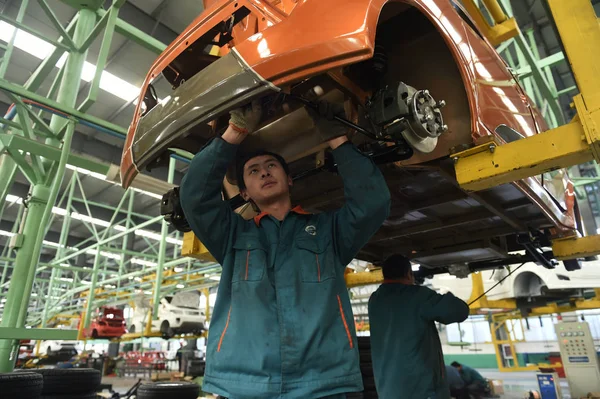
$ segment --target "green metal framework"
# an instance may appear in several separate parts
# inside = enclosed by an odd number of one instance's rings
[[[98,95],[101,75],[107,61],[114,33],[118,33],[158,54],[167,46],[117,17],[125,0],[114,0],[108,11],[99,8],[104,1],[65,1],[79,10],[76,15],[65,28],[45,0],[36,1],[61,37],[57,40],[51,40],[22,22],[30,1],[23,0],[15,20],[0,14],[0,19],[55,46],[55,50],[43,61],[25,84],[21,86],[4,80],[13,51],[17,29],[8,45],[2,46],[4,54],[0,64],[0,89],[10,97],[14,110],[0,120],[0,217],[17,171],[21,172],[31,184],[27,198],[8,204],[18,207],[18,217],[9,235],[10,241],[0,254],[0,300],[3,306],[0,328],[0,372],[12,371],[18,351],[18,339],[76,339],[78,330],[47,329],[49,320],[58,313],[78,313],[84,308],[83,326],[88,327],[93,312],[98,306],[126,304],[141,291],[153,291],[155,311],[160,297],[180,289],[181,284],[198,289],[217,285],[209,276],[220,271],[220,265],[202,263],[186,258],[179,258],[180,246],[179,232],[170,232],[162,217],[150,217],[133,212],[134,199],[137,194],[134,189],[126,190],[117,207],[94,203],[86,198],[81,179],[81,173],[105,175],[110,166],[69,152],[77,123],[84,123],[98,130],[125,137],[126,129],[88,114]],[[100,36],[102,41],[97,59],[96,70],[85,100],[76,105],[82,71],[90,45]],[[87,227],[91,236],[73,248],[67,244],[68,233],[75,217]],[[59,70],[48,93],[38,94],[39,89],[65,51],[68,55],[66,62]],[[62,228],[58,244],[43,240],[49,226],[56,217],[62,218]],[[90,205],[110,210],[114,213],[109,223],[93,217]],[[141,236],[147,245],[143,251],[137,252],[127,249],[134,236]],[[73,172],[66,189],[58,198],[67,165],[82,168]],[[42,246],[56,251],[54,258],[50,263],[39,263]],[[93,267],[77,266],[77,256],[94,253]],[[162,221],[160,234],[144,229]],[[74,202],[83,204],[88,214],[76,213]],[[172,158],[168,178],[173,181],[176,162]]]
[[[107,62],[115,31],[158,55],[165,49],[165,45],[119,18],[119,10],[126,0],[114,0],[108,11],[99,8],[103,1],[62,0],[78,9],[77,15],[64,27],[45,0],[23,0],[15,20],[0,14],[0,19],[53,45],[55,49],[39,66],[23,86],[12,83],[4,79],[13,52],[16,33],[6,46],[0,46],[4,52],[0,65],[0,89],[14,102],[14,111],[0,120],[0,217],[17,171],[23,174],[31,185],[27,198],[8,205],[18,207],[18,217],[10,233],[10,243],[0,251],[0,309],[4,303],[0,328],[0,372],[12,370],[18,349],[18,339],[75,339],[78,331],[47,328],[53,316],[64,313],[76,314],[85,308],[84,326],[88,326],[93,310],[105,304],[116,305],[129,303],[141,291],[152,292],[155,316],[160,297],[180,289],[179,284],[198,289],[217,285],[210,277],[220,272],[220,266],[180,257],[179,233],[169,231],[165,221],[133,212],[134,198],[139,194],[132,189],[126,191],[116,208],[87,200],[81,180],[81,174],[106,175],[110,165],[70,153],[70,145],[78,122],[124,138],[127,129],[86,113],[97,99],[101,74]],[[552,128],[565,122],[557,100],[558,96],[578,89],[573,87],[557,91],[550,67],[564,61],[564,55],[559,53],[540,59],[532,31],[501,44],[498,49],[507,61],[531,98],[537,103]],[[90,44],[102,37],[96,71],[84,102],[76,103],[82,69]],[[56,41],[23,24],[23,18],[31,1],[38,3],[60,36]],[[583,187],[582,192],[597,192],[600,171],[596,165],[588,166],[575,183]],[[89,229],[90,238],[73,247],[69,246],[67,240],[72,220],[76,217]],[[56,217],[62,218],[62,229],[58,243],[43,241],[48,227]],[[68,53],[67,61],[58,71],[47,94],[38,91],[64,52]],[[92,205],[113,211],[109,223],[99,223],[90,210]],[[68,164],[83,169],[74,171],[64,192],[58,193]],[[93,268],[77,265],[78,255],[94,254]],[[42,247],[56,251],[52,261],[43,264],[39,261]],[[140,235],[147,246],[140,252],[130,250],[130,242]],[[162,222],[160,233],[154,232],[152,237],[140,233],[157,222]],[[75,203],[82,204],[87,211],[84,215],[76,214]],[[175,160],[170,159],[169,180],[173,179]],[[502,0],[507,15],[512,15],[509,1]],[[599,210],[600,199],[595,197],[595,210]]]

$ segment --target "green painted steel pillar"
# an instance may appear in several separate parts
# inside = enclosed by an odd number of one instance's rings
[[[28,278],[32,255],[35,249],[41,222],[48,200],[50,193],[50,188],[41,185],[37,185],[33,187],[31,196],[26,213],[21,236],[23,241],[17,251],[17,255],[11,277],[7,299],[0,327],[5,328],[23,327],[18,322],[20,306],[21,302],[29,302],[30,292],[26,292]],[[17,354],[18,346],[11,340],[2,340],[0,343],[0,372],[9,372],[13,369]]]
[[[68,194],[66,206],[67,213],[65,214],[61,230],[59,241],[59,246],[56,252],[55,259],[59,259],[63,257],[65,253],[65,249],[67,245],[67,240],[71,222],[71,208],[75,187],[76,187],[75,174],[73,174],[68,189]],[[52,302],[51,297],[57,275],[59,268],[53,268],[51,274],[51,278],[48,284],[48,296],[45,301],[41,324],[42,328],[46,328],[46,325],[48,317],[48,313],[51,309]]]
[[[59,162],[45,161],[48,165],[46,178],[44,184],[37,184],[32,187],[31,196],[19,240],[19,246],[10,282],[5,309],[0,327],[5,328],[19,328],[23,326],[27,314],[27,310],[43,239],[46,231],[48,221],[61,184],[67,159],[69,155],[71,142],[74,131],[74,122],[69,122],[62,141],[62,152]],[[63,76],[57,97],[59,103],[73,106],[76,100],[83,66],[85,60],[86,52],[71,52],[67,59]],[[74,35],[74,40],[77,45],[81,45],[93,29],[96,21],[96,14],[91,10],[83,9],[79,13]],[[12,372],[18,351],[18,340],[1,340],[0,345],[0,372]],[[53,117],[49,126],[55,130],[60,124],[60,119]],[[60,137],[45,140],[49,144],[59,146],[61,141]]]
[[[153,306],[152,317],[157,320],[158,316],[158,311],[160,300],[160,294],[163,277],[164,265],[165,261],[167,244],[166,240],[168,233],[168,223],[163,219],[161,223],[161,237],[158,256],[156,274],[153,297]],[[172,156],[169,161],[168,179],[168,183],[173,183],[175,171],[176,161]]]
[[[85,316],[83,321],[83,325],[84,329],[89,327],[90,319],[93,308],[95,297],[95,290],[97,285],[98,279],[98,271],[100,264],[100,257],[101,247],[98,247],[95,256],[94,260],[94,264],[92,272],[92,278],[87,299],[85,311]]]

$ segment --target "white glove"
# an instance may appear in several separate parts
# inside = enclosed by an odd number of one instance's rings
[[[230,111],[230,119],[229,123],[232,128],[237,131],[245,134],[252,133],[259,124],[262,114],[262,109],[260,100],[255,100],[250,104]]]

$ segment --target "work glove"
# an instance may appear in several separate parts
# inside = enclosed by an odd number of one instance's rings
[[[334,117],[337,116],[345,119],[346,116],[343,104],[334,103],[330,103],[326,101],[319,101],[316,109],[308,107],[308,111],[314,122],[319,132],[319,134],[323,142],[328,141],[346,134],[348,130],[346,126],[335,120]]]
[[[243,134],[251,133],[255,130],[259,123],[262,115],[262,107],[259,100],[255,100],[250,104],[230,111],[230,119],[229,123],[232,128],[240,133],[245,133]]]

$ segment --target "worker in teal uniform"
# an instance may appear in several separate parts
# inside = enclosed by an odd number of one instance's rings
[[[459,363],[455,361],[451,363],[451,366],[455,368],[459,371],[460,375],[464,382],[467,390],[469,394],[477,398],[487,397],[490,393],[490,390],[488,382],[478,371],[468,366]]]
[[[469,314],[469,309],[466,303],[450,293],[441,295],[428,288],[416,285],[409,259],[398,254],[387,257],[382,266],[384,282],[371,296],[369,302],[369,314],[372,360],[376,387],[380,399],[418,399],[450,399],[450,390],[445,374],[445,365],[439,336],[434,321],[446,324],[465,321]]]
[[[249,398],[345,398],[345,393],[363,390],[351,305],[344,279],[344,270],[361,248],[379,228],[389,214],[390,194],[384,178],[376,165],[348,141],[345,128],[333,120],[335,115],[345,116],[342,106],[321,102],[318,111],[310,111],[323,141],[328,142],[344,185],[345,205],[338,210],[312,214],[297,206],[293,208],[290,196],[291,177],[286,163],[279,155],[264,151],[238,158],[237,179],[241,196],[255,205],[262,212],[252,220],[244,220],[222,200],[222,183],[228,167],[235,160],[238,146],[258,125],[261,117],[260,105],[254,102],[251,107],[232,111],[229,128],[194,156],[180,189],[181,204],[187,219],[195,234],[223,267],[208,337],[206,371],[202,389],[231,399]]]

